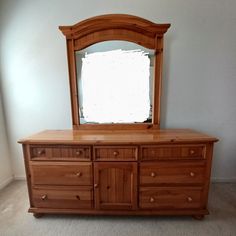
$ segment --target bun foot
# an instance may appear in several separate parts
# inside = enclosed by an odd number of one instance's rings
[[[193,215],[192,217],[196,220],[203,220],[204,219],[204,215]]]

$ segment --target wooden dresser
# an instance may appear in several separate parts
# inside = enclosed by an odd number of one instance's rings
[[[217,140],[216,138],[190,130],[177,130],[134,131],[75,131],[71,130],[45,131],[20,141],[23,146],[30,202],[29,212],[38,213],[66,213],[120,215],[190,215],[199,218],[208,213],[207,206],[210,179],[213,145]]]
[[[217,138],[187,129],[165,130],[160,130],[160,110],[164,36],[171,24],[157,24],[136,16],[116,14],[114,15],[104,15],[91,18],[70,26],[60,26],[59,28],[66,38],[73,130],[65,130],[45,131],[19,141],[23,146],[24,156],[30,203],[29,212],[33,212],[36,217],[44,213],[67,213],[113,215],[191,215],[199,219],[208,213],[207,206],[213,150],[213,145]],[[107,123],[90,120],[84,114],[83,93],[82,68],[78,69],[86,55],[93,50],[100,53],[106,42],[109,47],[124,45],[125,50],[129,47],[128,53],[141,52],[148,64],[146,76],[141,73],[141,77],[149,89],[146,94],[150,101],[146,108],[145,117],[138,121],[134,119],[131,123],[115,123],[112,119]],[[102,70],[102,76],[93,75],[91,84],[95,85],[94,90],[87,90],[89,94],[94,94],[94,100],[98,100],[99,93],[106,103],[113,96],[113,92],[118,90],[118,95],[114,98],[119,102],[123,99],[123,107],[131,97],[124,98],[122,89],[115,89],[121,77],[120,75],[116,81],[111,83],[108,90],[100,92],[99,87],[107,67],[107,60],[103,71],[99,65],[99,70]],[[137,99],[143,91],[143,84],[137,87],[142,90],[135,90],[137,103],[132,102],[122,115],[122,119],[132,112],[134,107],[139,109],[143,102]],[[119,88],[123,88],[128,85],[127,81],[133,79],[128,90],[131,91],[136,83],[137,73],[133,77],[133,72],[137,70],[137,66],[129,73],[123,71],[122,75],[125,79]],[[120,116],[120,110],[111,103],[110,110],[106,106],[104,110],[108,116],[102,115],[106,118],[112,113]],[[92,104],[92,110],[102,111]],[[108,77],[107,83],[113,78],[113,74]],[[96,65],[88,71],[93,71]],[[106,96],[109,91],[111,96]],[[111,57],[112,61],[117,59]]]

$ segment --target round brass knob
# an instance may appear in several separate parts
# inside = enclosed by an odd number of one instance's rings
[[[194,200],[190,197],[188,197],[187,200],[188,202],[192,202]]]
[[[118,156],[119,154],[119,152],[118,151],[114,151],[113,154],[114,156]]]
[[[193,177],[195,176],[195,173],[194,172],[190,172],[190,176]]]
[[[41,199],[42,201],[43,199],[43,201],[47,199],[47,195],[46,194],[42,196]]]
[[[94,188],[98,188],[98,184],[94,184]]]
[[[76,175],[77,177],[81,177],[82,175],[82,173],[81,172],[77,172]]]
[[[192,155],[196,152],[194,150],[190,150],[190,154]]]
[[[156,173],[155,172],[151,172],[151,177],[155,177],[156,175]]]
[[[151,204],[152,203],[156,200],[152,197],[150,199]]]

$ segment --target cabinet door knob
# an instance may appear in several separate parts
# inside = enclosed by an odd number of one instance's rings
[[[187,200],[188,202],[192,202],[194,200],[190,197],[188,197]]]
[[[194,172],[190,172],[190,176],[193,177],[195,176],[195,173]]]
[[[118,151],[114,151],[113,154],[114,156],[118,156],[119,154],[119,152]]]
[[[82,175],[82,173],[81,172],[77,172],[76,175],[77,177],[81,177]]]
[[[80,196],[78,195],[76,195],[76,197],[79,201],[80,200]]]
[[[41,195],[41,200],[43,200],[43,201],[47,199],[47,195],[46,194],[42,196]]]
[[[98,188],[98,184],[94,184],[94,188]]]
[[[151,177],[155,177],[156,175],[156,173],[155,172],[151,172]]]
[[[152,203],[156,200],[152,197],[150,199],[151,204]]]

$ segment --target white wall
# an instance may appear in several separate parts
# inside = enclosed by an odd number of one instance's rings
[[[102,0],[76,0],[52,1],[8,0],[1,3],[1,52],[3,58],[1,68],[4,100],[14,173],[18,177],[24,175],[21,147],[15,142],[22,137],[46,129],[64,129],[71,128],[70,107],[65,39],[58,29],[58,25],[70,25],[86,18],[101,14],[112,13],[124,13],[137,15],[156,22],[173,24],[166,35],[165,44],[165,57],[162,108],[162,128],[191,128],[206,132],[220,138],[220,142],[216,144],[213,166],[213,178],[220,180],[236,180],[236,91],[236,0],[230,0],[174,0],[170,1],[162,0],[122,0],[118,1]]]
[[[9,149],[8,145],[6,132],[4,119],[2,103],[1,90],[0,93],[0,189],[1,189],[9,183],[13,178],[11,165],[10,160]]]

